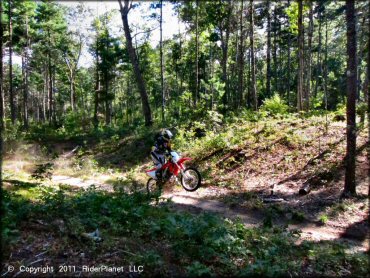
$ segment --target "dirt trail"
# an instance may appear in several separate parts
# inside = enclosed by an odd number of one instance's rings
[[[257,210],[253,210],[237,206],[231,207],[227,204],[218,200],[206,199],[200,194],[196,192],[176,191],[178,192],[165,192],[162,196],[165,200],[170,199],[171,203],[163,202],[162,204],[169,205],[171,209],[193,213],[209,212],[217,214],[225,218],[234,219],[239,219],[248,227],[254,227],[262,225],[265,215],[261,212]],[[368,240],[361,241],[353,239],[343,238],[344,229],[336,227],[331,227],[327,225],[323,226],[318,226],[314,224],[305,222],[306,223],[294,224],[289,224],[288,229],[301,230],[301,236],[298,243],[304,240],[320,241],[323,240],[334,240],[340,242],[344,242],[351,243],[354,250],[358,250],[365,251],[369,249],[369,244]],[[52,181],[57,184],[63,184],[86,189],[93,185],[97,188],[112,192],[113,190],[112,186],[92,179],[87,180],[66,176],[53,176]],[[280,225],[287,224],[279,222]]]
[[[174,193],[167,193],[163,195],[163,197],[172,201],[171,208],[178,210],[192,212],[192,213],[207,212],[215,213],[225,218],[234,219],[238,218],[248,227],[255,227],[263,224],[264,216],[261,212],[240,207],[236,207],[230,208],[230,206],[220,201],[214,200],[207,200],[201,197],[197,197],[193,192],[176,192]],[[369,240],[360,241],[355,239],[344,238],[345,229],[335,227],[331,227],[327,225],[323,226],[318,226],[311,223],[302,223],[298,224],[289,224],[288,229],[301,230],[301,236],[297,244],[305,240],[317,241],[326,240],[334,240],[340,242],[350,243],[354,250],[365,251],[369,249]],[[282,225],[287,223],[278,223]]]
[[[114,191],[112,186],[93,179],[83,180],[83,179],[67,176],[58,175],[54,175],[51,180],[53,184],[62,184],[80,188],[87,189],[92,186],[95,186],[96,188],[103,189],[110,192]]]

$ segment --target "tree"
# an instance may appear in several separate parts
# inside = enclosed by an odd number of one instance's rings
[[[303,106],[302,100],[303,96],[303,85],[304,61],[304,49],[303,51],[304,45],[303,17],[302,13],[303,7],[302,0],[298,0],[298,63],[299,61],[298,74],[297,95],[297,110],[300,111],[302,110]]]
[[[356,194],[355,168],[356,144],[356,96],[357,76],[356,61],[357,63],[356,52],[356,27],[355,4],[353,0],[346,0],[346,12],[347,34],[347,127],[346,131],[347,137],[346,160],[345,181],[343,196]]]
[[[273,91],[276,92],[278,91],[278,66],[277,58],[278,42],[277,34],[278,26],[279,22],[278,24],[277,13],[278,13],[277,8],[277,4],[276,2],[274,6],[273,21],[273,48],[272,52],[273,64],[273,80],[274,78],[273,87]]]
[[[94,128],[97,129],[99,124],[98,115],[99,98],[100,92],[100,76],[98,67],[99,63],[98,36],[98,34],[97,34],[95,50],[95,74],[96,72],[95,83],[94,102],[94,113],[93,120]]]
[[[11,116],[11,120],[12,124],[15,124],[16,116],[15,105],[14,101],[13,80],[13,70],[12,68],[13,64],[12,60],[13,52],[13,34],[12,9],[13,5],[11,0],[8,0],[8,13],[9,43],[8,47],[9,55],[9,100]]]
[[[0,199],[3,200],[2,198],[3,194],[2,181],[2,171],[3,149],[3,132],[4,128],[3,117],[4,113],[3,112],[3,63],[3,25],[2,21],[3,17],[2,18],[3,8],[3,4],[2,0],[0,0]],[[0,259],[2,259],[2,255],[0,255]],[[3,217],[2,213],[1,212],[1,217]]]
[[[269,97],[271,96],[271,49],[271,25],[270,6],[270,2],[269,0],[266,2],[267,8],[266,6],[267,12],[267,40],[266,65],[267,63],[266,72],[266,96]]]
[[[368,141],[369,143],[370,141],[370,20],[368,20],[368,49],[367,47],[368,52],[367,69],[367,110],[368,128]],[[368,164],[370,164],[370,145],[368,142],[367,146],[367,154]],[[370,18],[370,2],[369,0],[368,7],[368,19]],[[368,167],[368,176],[370,179],[370,167]],[[370,187],[369,185],[368,194],[369,196],[370,194]]]
[[[67,77],[69,82],[71,110],[74,111],[76,104],[76,84],[75,80],[77,73],[77,68],[82,52],[83,44],[86,40],[85,36],[81,28],[83,24],[80,20],[84,20],[85,17],[89,15],[85,7],[81,4],[79,4],[76,10],[69,10],[68,16],[69,18],[69,22],[74,24],[74,30],[69,32],[64,41],[62,47],[63,57],[68,69]]]
[[[249,9],[250,17],[250,41],[251,61],[251,94],[253,102],[253,109],[257,111],[258,106],[257,97],[256,78],[255,69],[255,62],[254,43],[254,17],[253,15],[254,11],[253,6],[253,2],[254,1],[250,0],[250,11]]]
[[[34,26],[35,26],[34,21],[35,15],[36,3],[32,2],[22,1],[15,1],[13,2],[15,10],[12,13],[14,24],[12,28],[12,43],[14,50],[22,59],[22,90],[23,94],[21,114],[22,114],[23,126],[26,129],[28,129],[29,121],[29,109],[33,104],[29,101],[30,91],[29,81],[30,73],[30,66],[32,58],[31,44],[31,40],[35,37]],[[13,83],[12,81],[10,88],[10,91],[12,91]],[[12,79],[15,79],[12,72]]]
[[[56,106],[57,104],[55,98],[56,89],[55,82],[56,69],[59,64],[60,60],[62,38],[66,36],[67,24],[63,15],[64,11],[62,8],[55,3],[51,2],[42,2],[37,5],[36,16],[36,22],[38,30],[38,49],[44,54],[46,73],[47,78],[45,79],[48,96],[47,95],[48,103],[48,111],[47,115],[49,124],[56,124]]]
[[[290,81],[291,62],[291,39],[290,26],[290,22],[288,18],[287,22],[288,26],[288,39],[287,54],[288,58],[287,65],[287,81],[286,79],[287,87],[287,99],[288,107],[290,104]],[[288,0],[288,8],[290,5],[290,0]]]
[[[224,94],[222,97],[222,101],[225,109],[228,104],[230,99],[228,72],[229,45],[231,26],[231,19],[233,8],[233,4],[229,1],[222,1],[218,0],[218,1],[207,2],[207,22],[211,25],[215,26],[215,33],[218,37],[220,42],[221,52],[221,58],[220,60],[222,72],[221,77],[222,81],[224,84]]]
[[[303,104],[305,112],[309,110],[310,103],[309,105],[311,86],[311,74],[312,54],[311,55],[312,48],[313,26],[313,4],[311,1],[309,4],[309,20],[308,37],[307,58],[307,64],[306,69],[307,67],[306,84],[306,88],[304,91],[304,100]]]
[[[195,68],[196,66],[195,75],[195,93],[193,101],[195,107],[197,104],[199,92],[199,18],[199,4],[198,0],[196,0],[196,12],[195,25],[196,31],[195,29],[196,37],[195,41],[196,45],[196,49]]]
[[[109,12],[107,12],[93,22],[93,28],[97,31],[96,41],[93,45],[91,51],[95,56],[97,63],[98,79],[104,89],[98,90],[99,97],[99,101],[104,102],[105,107],[105,124],[110,126],[112,118],[112,103],[114,99],[113,81],[117,75],[116,68],[120,60],[124,55],[119,38],[113,37],[110,33],[109,28],[113,14]]]
[[[244,27],[243,23],[244,7],[244,1],[242,0],[241,2],[240,23],[240,41],[238,57],[238,96],[237,107],[241,105],[243,102],[244,81]]]
[[[2,18],[3,8],[3,4],[2,0],[0,0],[0,188],[1,190],[2,182],[1,176],[2,150],[2,134],[4,126],[3,123],[4,112],[3,101],[3,25],[2,21],[3,17]]]
[[[135,50],[133,47],[131,33],[129,28],[128,19],[128,14],[132,7],[132,2],[130,5],[128,0],[124,0],[124,5],[122,5],[122,0],[118,0],[120,7],[120,11],[122,19],[126,40],[128,54],[133,67],[136,79],[140,94],[142,102],[142,107],[145,120],[145,125],[149,126],[152,125],[152,120],[151,111],[148,99],[148,95],[146,89],[145,82],[140,71],[139,64]]]
[[[325,41],[324,60],[324,66],[323,70],[324,78],[324,88],[325,104],[325,108],[327,111],[328,105],[328,63],[328,13],[326,13],[325,16]]]
[[[162,105],[162,122],[166,121],[165,120],[165,101],[164,82],[164,70],[163,51],[163,31],[162,27],[163,21],[163,0],[160,0],[160,57],[161,85]]]
[[[322,11],[324,6],[323,5],[320,1],[318,4],[318,20],[317,18],[318,24],[318,36],[317,55],[316,73],[315,80],[315,85],[314,96],[316,97],[317,95],[320,82],[321,78],[322,70],[321,56],[322,38]]]

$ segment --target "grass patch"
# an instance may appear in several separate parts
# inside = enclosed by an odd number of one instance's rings
[[[152,207],[150,198],[138,193],[129,195],[121,191],[110,194],[92,189],[73,192],[36,186],[36,190],[40,193],[36,199],[31,201],[28,197],[17,192],[5,192],[4,204],[5,216],[2,220],[4,229],[3,238],[7,239],[6,253],[17,247],[16,238],[25,228],[29,234],[33,232],[25,227],[30,221],[41,220],[45,223],[48,231],[55,235],[55,240],[62,242],[57,253],[66,252],[78,243],[82,252],[87,254],[93,252],[96,262],[104,263],[104,254],[109,250],[118,254],[123,247],[121,240],[125,239],[125,253],[118,256],[120,261],[137,262],[151,269],[150,275],[168,275],[175,268],[178,275],[194,276],[205,275],[262,275],[266,276],[285,275],[297,275],[301,273],[303,264],[307,264],[306,257],[311,254],[310,264],[318,274],[325,274],[329,270],[338,273],[347,247],[328,245],[332,249],[322,248],[320,244],[306,243],[299,246],[294,244],[299,236],[297,233],[277,228],[247,228],[239,221],[224,220],[217,216],[205,213],[195,216],[188,213],[174,212],[165,207]],[[365,274],[367,257],[361,254],[356,254],[351,257],[346,257],[346,268],[358,274]],[[98,228],[104,241],[100,244],[84,240],[81,234],[93,231]],[[50,259],[56,258],[57,254],[50,250]],[[273,214],[280,208],[271,208]],[[337,250],[328,255],[328,250]]]

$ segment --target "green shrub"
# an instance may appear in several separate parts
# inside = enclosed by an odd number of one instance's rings
[[[346,114],[346,105],[345,103],[341,103],[337,105],[337,108],[335,112],[334,111],[334,116],[343,116],[343,118]]]
[[[356,114],[357,112],[357,114],[360,118],[360,122],[363,123],[364,123],[365,117],[368,107],[366,103],[364,102],[362,102],[357,105]]]
[[[288,110],[288,104],[287,106],[277,93],[274,96],[268,99],[266,99],[261,107],[261,111],[265,111],[266,112],[270,115],[283,115],[287,114]]]

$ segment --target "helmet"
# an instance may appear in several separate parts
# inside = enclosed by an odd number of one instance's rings
[[[172,132],[170,130],[166,129],[162,132],[162,135],[165,139],[170,140],[173,136]]]

